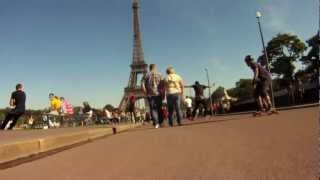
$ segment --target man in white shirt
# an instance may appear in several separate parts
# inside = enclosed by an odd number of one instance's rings
[[[191,119],[192,121],[192,99],[190,97],[186,96],[185,100],[185,104],[187,108],[187,113],[186,111],[187,117],[190,121]]]

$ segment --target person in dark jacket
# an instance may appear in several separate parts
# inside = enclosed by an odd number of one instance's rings
[[[10,103],[9,103],[11,108],[13,108],[8,113],[5,118],[3,122],[0,127],[0,130],[3,130],[9,125],[8,130],[12,130],[13,128],[16,124],[18,120],[25,112],[26,107],[25,105],[26,99],[26,95],[24,91],[23,90],[23,85],[21,84],[17,84],[16,87],[16,91],[15,91],[11,94]],[[11,121],[11,125],[7,124]]]
[[[204,90],[209,87],[204,85],[203,85],[196,81],[194,85],[192,85],[193,90],[194,88],[195,96],[195,106],[192,113],[192,118],[195,118],[197,111],[198,109],[199,111],[199,115],[204,115],[203,109],[204,110],[206,106],[206,103],[204,95]]]

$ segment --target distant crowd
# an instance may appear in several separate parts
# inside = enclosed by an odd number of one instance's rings
[[[189,120],[193,120],[196,115],[196,113],[201,111],[205,105],[204,89],[208,87],[197,82],[191,87],[195,89],[196,98],[192,99],[184,96],[184,85],[183,80],[175,71],[173,67],[169,67],[166,71],[166,76],[163,76],[158,72],[155,64],[151,64],[149,68],[150,70],[143,79],[141,88],[148,100],[149,110],[148,112],[142,111],[136,108],[136,98],[134,94],[130,94],[127,98],[128,107],[124,110],[116,109],[111,109],[106,107],[101,110],[92,108],[88,102],[83,102],[83,106],[79,107],[76,110],[69,101],[64,97],[60,97],[51,92],[49,95],[49,102],[50,106],[47,110],[42,112],[40,121],[36,121],[30,113],[26,113],[28,127],[40,126],[45,129],[64,126],[84,126],[96,124],[110,124],[114,125],[123,122],[141,123],[148,122],[152,122],[156,129],[162,126],[165,119],[168,119],[168,123],[171,128],[174,124],[174,119],[176,119],[178,126],[182,125],[182,120],[186,115]],[[16,124],[18,120],[26,111],[25,102],[26,104],[26,96],[22,84],[18,84],[10,99],[10,105],[11,109],[7,114],[1,125],[1,129],[6,129],[11,130]],[[184,101],[184,105],[180,103]],[[194,103],[196,105],[192,108]]]
[[[192,121],[198,116],[209,114],[213,115],[219,112],[226,110],[230,108],[230,102],[233,98],[229,97],[226,90],[221,102],[215,103],[204,97],[204,90],[211,87],[200,84],[197,80],[192,86],[185,86],[183,79],[175,70],[172,66],[166,69],[166,75],[162,75],[158,70],[156,64],[151,64],[147,73],[143,78],[141,84],[141,89],[144,95],[140,97],[136,97],[134,93],[129,94],[126,100],[128,105],[125,110],[113,109],[106,107],[101,110],[95,109],[90,106],[88,102],[83,102],[83,106],[76,110],[65,97],[59,97],[51,92],[49,95],[49,102],[50,106],[49,110],[42,113],[41,118],[41,127],[45,128],[60,127],[65,125],[70,126],[84,126],[96,124],[109,124],[116,125],[122,122],[142,123],[147,122],[152,122],[153,126],[157,129],[164,126],[165,120],[168,120],[169,127],[173,127],[176,119],[176,125],[181,126],[184,118]],[[252,69],[253,73],[252,86],[254,87],[253,96],[256,101],[257,113],[266,112],[270,112],[275,110],[270,95],[270,87],[272,82],[271,73],[264,67],[255,61],[251,55],[247,55],[244,60],[247,65]],[[7,114],[5,118],[1,123],[0,130],[8,129],[9,130],[13,129],[20,117],[25,114],[26,108],[25,104],[26,100],[26,95],[21,84],[16,84],[16,90],[11,95],[9,104],[11,109]],[[147,98],[148,112],[136,108],[136,101],[140,98]],[[301,80],[297,80],[296,86],[299,98],[301,99],[304,91]],[[192,98],[185,95],[185,88],[193,88],[195,96]],[[31,114],[27,114],[28,120],[28,124],[31,128],[36,125]],[[289,85],[288,90],[289,94],[293,92],[293,88]]]

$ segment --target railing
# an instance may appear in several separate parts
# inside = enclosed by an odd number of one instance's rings
[[[287,95],[288,94],[288,90],[286,89],[282,89],[284,90],[280,90],[274,93],[274,97],[276,98]],[[318,85],[316,84],[318,83],[306,83],[308,84],[304,84],[304,87],[305,91],[312,90],[312,89],[316,89]],[[240,102],[235,103],[232,105],[238,106],[236,105],[241,105],[255,102],[254,98],[248,98],[250,99],[240,101]]]

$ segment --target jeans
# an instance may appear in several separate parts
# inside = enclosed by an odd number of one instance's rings
[[[24,113],[25,112],[21,111],[15,109],[13,110],[12,110],[7,114],[5,119],[2,124],[1,123],[0,129],[4,130],[9,122],[11,119],[12,121],[12,122],[9,127],[8,129],[10,130],[13,129],[13,128],[16,124],[18,120]]]
[[[199,110],[199,115],[204,115],[203,110],[204,109],[206,108],[206,103],[204,99],[198,98],[200,99],[196,99],[195,101],[195,105],[194,109],[192,113],[192,117],[195,118],[198,108]]]
[[[192,114],[192,107],[187,107],[187,112],[186,113],[188,119],[189,117],[189,119],[193,117]]]
[[[148,100],[150,108],[150,112],[154,125],[158,124],[162,124],[163,122],[163,116],[161,111],[162,105],[162,100],[161,96],[150,96],[152,97],[148,97]]]
[[[181,94],[168,94],[167,96],[167,100],[169,115],[169,125],[172,126],[173,126],[173,116],[174,110],[176,113],[177,121],[178,125],[181,125],[182,116],[181,109]]]

